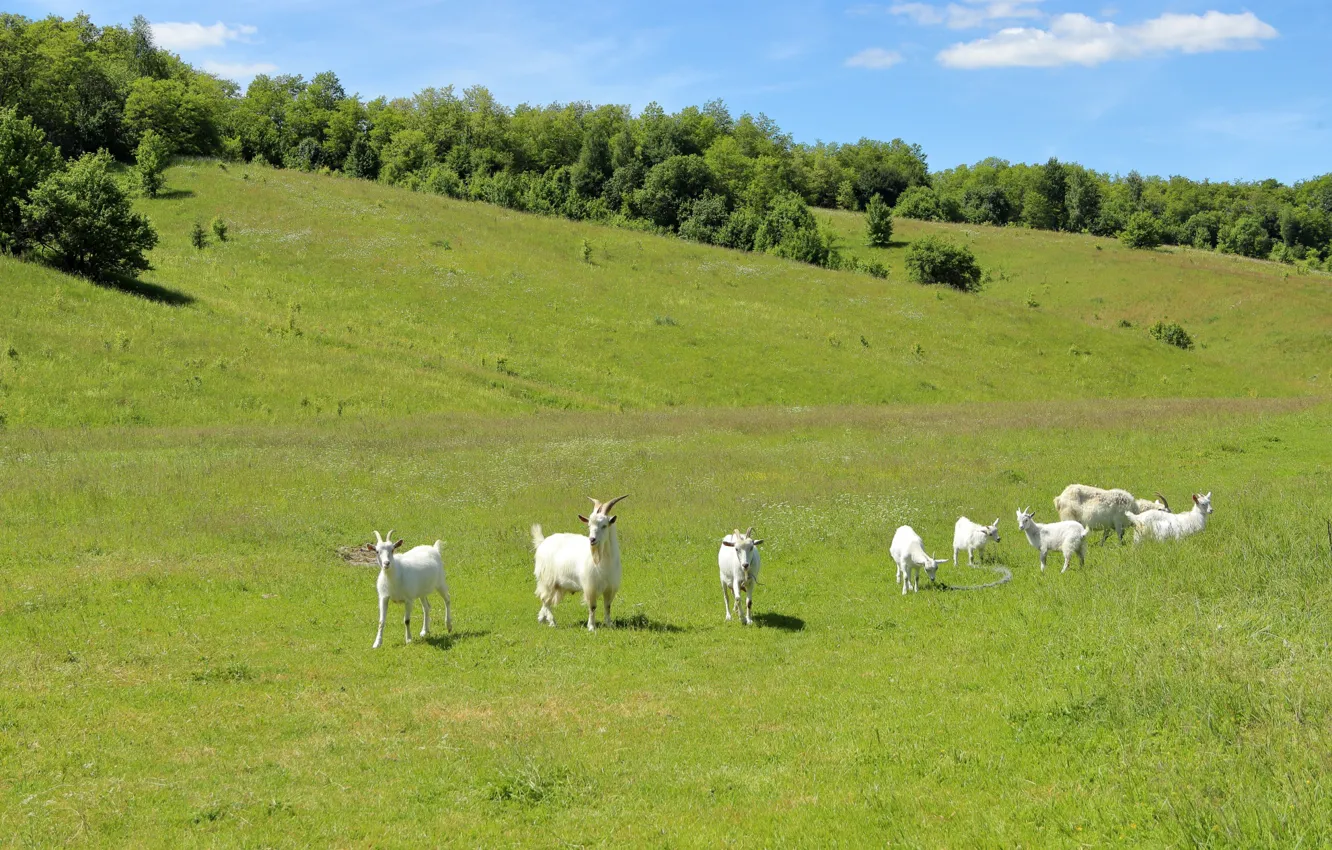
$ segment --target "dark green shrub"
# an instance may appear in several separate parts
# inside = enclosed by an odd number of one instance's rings
[[[679,233],[684,238],[707,244],[711,244],[717,241],[720,234],[727,224],[730,214],[725,197],[708,192],[691,205],[689,215],[680,226]]]
[[[1175,322],[1158,321],[1149,329],[1149,333],[1153,338],[1185,350],[1193,349],[1194,343],[1192,338],[1181,325]]]
[[[911,219],[932,221],[944,218],[939,198],[931,188],[924,186],[913,186],[904,191],[898,199],[894,209],[895,215]]]
[[[201,250],[207,246],[207,236],[205,230],[199,222],[194,222],[190,237],[191,244],[197,249]]]
[[[1127,247],[1139,249],[1150,249],[1159,246],[1162,240],[1162,228],[1157,218],[1149,212],[1139,211],[1130,216],[1119,237]]]
[[[220,217],[215,217],[212,221],[210,225],[212,231],[219,241],[223,242],[227,241],[229,231],[229,227],[225,220]]]
[[[871,247],[886,247],[891,244],[893,225],[892,211],[880,195],[875,195],[870,199],[866,209],[866,220],[867,242]]]
[[[1266,258],[1271,252],[1272,240],[1261,219],[1251,214],[1239,218],[1230,224],[1221,228],[1218,234],[1217,247],[1221,252],[1256,258]]]
[[[157,244],[158,236],[146,217],[134,213],[128,197],[111,174],[113,161],[109,153],[102,151],[96,154],[85,154],[62,171],[52,174],[32,191],[29,200],[22,206],[23,228],[44,257],[59,268],[94,279],[105,279],[119,275],[134,275],[151,267],[145,255]]]
[[[717,234],[715,238],[715,244],[740,250],[749,251],[754,249],[756,236],[760,223],[760,218],[755,212],[747,208],[740,208],[732,212],[724,225]]]
[[[830,265],[835,255],[831,238],[820,231],[817,221],[802,199],[793,193],[785,193],[775,199],[763,218],[754,236],[754,250],[762,251],[786,258],[799,260],[818,265]]]
[[[982,271],[970,249],[935,236],[926,236],[911,243],[907,250],[905,264],[909,279],[922,284],[944,284],[965,292],[978,292],[982,287]]]

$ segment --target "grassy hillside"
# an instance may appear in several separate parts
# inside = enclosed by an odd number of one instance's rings
[[[889,281],[329,178],[205,163],[171,170],[172,197],[142,204],[164,235],[147,282],[128,294],[0,258],[0,726],[0,846],[353,847],[464,845],[1324,846],[1332,843],[1332,617],[1325,518],[1332,517],[1332,404],[1324,392],[1329,351],[1327,278],[1283,278],[1281,268],[1184,253],[1128,253],[1112,243],[1023,231],[949,228],[1002,274],[978,297],[905,283],[899,246],[876,252],[895,268]],[[1181,509],[1192,491],[1211,490],[1216,510],[1205,533],[1171,545],[1092,546],[1086,566],[1043,572],[1012,518],[1020,505],[1052,520],[1051,497],[1072,480],[1164,492]],[[625,565],[614,630],[585,633],[579,599],[559,606],[557,630],[537,625],[528,525],[575,531],[587,497],[627,493],[618,513]],[[376,652],[375,572],[338,554],[391,526],[412,545],[443,538],[457,631],[404,645],[399,605]],[[909,524],[943,557],[957,516],[1002,521],[995,565],[1012,569],[1012,582],[989,590],[898,592],[886,548],[896,525]],[[715,556],[721,534],[752,522],[766,539],[754,629],[723,621]],[[1161,314],[1184,321],[1202,345],[1184,353],[1148,339],[1141,326]],[[199,253],[188,244],[189,226],[223,215],[234,238]],[[944,565],[942,585],[984,583],[991,572]],[[862,251],[856,216],[835,215],[850,250]],[[898,222],[904,240],[935,226]]]
[[[407,411],[660,408],[673,406],[798,405],[1170,396],[1290,395],[1318,391],[1317,366],[1332,357],[1332,293],[1325,278],[1281,278],[1269,267],[1198,256],[1141,255],[1075,237],[969,229],[982,261],[1009,276],[978,297],[906,283],[899,269],[889,281],[630,232],[531,216],[353,181],[248,167],[199,163],[170,170],[171,198],[140,202],[163,235],[140,299],[2,259],[7,286],[2,412],[12,425],[195,424],[218,422],[297,422],[323,416],[392,416]],[[1149,339],[1140,326],[1161,314],[1181,318],[1206,347],[1186,354]],[[231,240],[199,252],[189,245],[190,227],[217,215],[231,223]],[[1043,307],[1029,309],[1020,294],[1034,286]],[[582,240],[592,243],[592,264],[580,261]],[[837,224],[853,232],[859,219],[841,215]],[[1139,324],[1133,330],[1114,327],[1121,316]]]

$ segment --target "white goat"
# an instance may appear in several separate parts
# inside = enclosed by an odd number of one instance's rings
[[[425,637],[429,631],[430,609],[429,595],[437,590],[443,598],[446,612],[446,630],[452,632],[451,603],[442,560],[442,542],[437,540],[433,546],[421,545],[399,555],[395,550],[402,545],[402,539],[392,542],[393,530],[389,532],[388,539],[382,538],[375,530],[376,543],[365,545],[366,550],[375,552],[380,569],[377,584],[379,599],[379,627],[372,649],[381,647],[389,602],[404,603],[405,643],[411,643],[410,617],[414,601],[420,599],[423,610],[423,624],[420,636]]]
[[[985,546],[991,541],[1000,542],[1000,537],[997,527],[1000,519],[995,519],[994,523],[988,526],[978,524],[963,516],[958,519],[955,525],[955,530],[953,542],[953,565],[957,566],[957,555],[959,551],[966,550],[969,566],[973,566],[973,552],[979,553],[982,557]]]
[[[753,538],[753,526],[742,534],[738,528],[724,538],[719,549],[718,561],[727,622],[732,619],[732,595],[734,599],[735,612],[747,626],[752,624],[752,593],[759,576],[761,557],[757,548],[764,540]],[[745,593],[745,609],[741,612],[740,601],[742,589]]]
[[[910,526],[902,526],[897,529],[890,547],[890,553],[897,566],[897,581],[902,584],[903,594],[907,593],[908,587],[914,592],[918,591],[919,570],[923,566],[930,580],[934,582],[938,566],[947,562],[947,559],[936,559],[925,553],[922,539]]]
[[[1205,495],[1193,495],[1193,508],[1187,512],[1176,514],[1160,510],[1151,510],[1127,517],[1135,528],[1134,543],[1139,542],[1143,539],[1165,540],[1182,538],[1200,532],[1206,527],[1207,517],[1212,511],[1210,491]]]
[[[611,605],[621,585],[621,562],[618,540],[614,526],[616,518],[608,513],[627,493],[604,504],[593,498],[594,508],[590,515],[578,517],[589,526],[587,536],[562,532],[545,537],[539,524],[531,527],[535,558],[536,594],[542,603],[537,620],[556,626],[552,609],[567,594],[582,592],[588,609],[587,629],[595,631],[597,598],[604,598],[605,626],[612,627]]]
[[[1032,546],[1038,549],[1041,571],[1045,570],[1047,553],[1052,550],[1060,550],[1064,556],[1064,563],[1061,573],[1067,570],[1073,553],[1078,555],[1080,565],[1085,565],[1086,539],[1089,529],[1078,521],[1063,521],[1047,524],[1036,523],[1032,520],[1033,515],[1029,509],[1017,511],[1017,522]]]
[[[1079,522],[1092,530],[1103,530],[1102,544],[1106,542],[1111,531],[1115,532],[1122,543],[1125,530],[1130,526],[1126,514],[1169,506],[1158,492],[1158,503],[1135,498],[1130,492],[1120,489],[1103,489],[1087,485],[1071,484],[1054,499],[1054,505],[1061,520]]]

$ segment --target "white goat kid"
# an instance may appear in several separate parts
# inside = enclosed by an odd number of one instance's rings
[[[594,509],[588,516],[578,516],[588,527],[587,535],[559,533],[544,537],[540,524],[531,527],[535,558],[536,593],[542,604],[537,616],[538,622],[547,622],[552,628],[556,625],[552,610],[566,594],[582,592],[588,609],[587,629],[592,632],[596,627],[596,609],[598,597],[604,600],[605,626],[612,627],[611,605],[621,585],[621,564],[619,544],[614,525],[617,518],[608,513],[626,494],[604,503],[592,498]]]
[[[994,523],[988,526],[978,524],[963,516],[958,519],[955,525],[955,530],[953,542],[953,565],[957,566],[957,556],[959,551],[967,551],[968,566],[975,566],[973,562],[973,551],[982,557],[986,545],[992,541],[997,543],[1001,540],[997,527],[1000,519],[995,519]]]
[[[931,582],[935,580],[938,566],[946,563],[948,559],[936,559],[925,553],[922,539],[910,526],[902,526],[897,529],[890,547],[890,553],[897,566],[897,580],[902,586],[902,594],[906,594],[909,588],[914,592],[918,591],[919,570],[923,566]]]
[[[1120,489],[1103,489],[1087,485],[1071,484],[1054,499],[1054,506],[1061,520],[1079,522],[1092,530],[1103,530],[1102,544],[1106,542],[1111,531],[1115,532],[1122,544],[1124,532],[1131,526],[1126,514],[1169,506],[1158,492],[1158,503],[1135,498],[1130,492]]]
[[[738,528],[724,538],[719,549],[718,560],[727,622],[732,619],[732,596],[734,600],[735,613],[748,625],[752,624],[752,593],[759,576],[761,557],[757,548],[764,540],[752,538],[754,530],[752,526],[742,534]],[[745,594],[745,607],[742,613],[740,605],[742,590]]]
[[[1047,524],[1035,523],[1029,507],[1026,511],[1020,509],[1016,511],[1018,524],[1032,546],[1038,549],[1041,571],[1045,570],[1047,552],[1054,550],[1062,551],[1064,558],[1064,563],[1060,573],[1065,572],[1068,568],[1072,554],[1078,555],[1080,565],[1085,565],[1086,537],[1089,531],[1082,523],[1075,521],[1063,521]]]
[[[444,599],[447,631],[452,632],[451,602],[442,560],[442,542],[437,540],[433,546],[421,545],[401,554],[395,552],[402,544],[402,540],[392,541],[393,533],[391,529],[386,540],[375,530],[376,543],[365,545],[366,550],[375,552],[380,569],[377,585],[379,600],[379,627],[372,649],[381,647],[389,601],[405,604],[404,624],[406,644],[411,642],[410,617],[414,601],[420,599],[423,611],[423,623],[420,636],[424,638],[428,634],[431,608],[428,596],[437,591]]]
[[[1132,523],[1135,529],[1134,542],[1139,542],[1143,539],[1161,540],[1178,539],[1197,533],[1205,529],[1208,515],[1212,512],[1210,491],[1205,495],[1193,494],[1193,508],[1187,512],[1176,514],[1160,510],[1152,510],[1129,516],[1128,520]]]

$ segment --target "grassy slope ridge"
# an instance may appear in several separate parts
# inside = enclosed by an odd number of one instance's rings
[[[1024,270],[978,297],[908,284],[900,271],[901,249],[878,252],[898,267],[891,282],[641,234],[532,216],[354,181],[207,162],[172,168],[167,177],[175,197],[141,203],[163,235],[145,289],[159,300],[147,302],[4,259],[6,341],[17,354],[0,364],[4,413],[11,424],[70,425],[293,421],[336,415],[397,415],[404,411],[658,408],[683,405],[828,404],[1096,397],[1271,395],[1317,391],[1316,364],[1332,359],[1332,294],[1325,278],[1281,278],[1276,267],[1228,264],[1223,259],[1126,252],[1111,241],[966,228],[987,266]],[[1207,348],[1185,354],[1113,324],[1121,316],[1147,323],[1162,310],[1185,321]],[[191,224],[220,214],[231,223],[231,241],[199,252],[187,243]],[[857,216],[836,215],[853,251],[861,241]],[[1040,280],[1041,310],[1025,307],[1027,279]],[[578,259],[582,239],[594,243],[592,265]],[[931,227],[899,222],[904,236]]]
[[[506,212],[347,180],[203,163],[171,170],[172,198],[142,203],[164,235],[141,299],[0,257],[0,414],[0,831],[0,846],[338,846],[530,845],[1325,846],[1332,844],[1332,618],[1323,517],[1332,516],[1332,404],[1322,392],[1330,349],[1327,278],[1284,278],[1280,267],[1181,253],[1135,253],[1082,237],[898,222],[899,238],[945,229],[1004,274],[978,298],[905,283],[899,246],[878,253],[895,269],[889,282],[638,234]],[[1174,545],[1092,547],[1087,567],[1042,573],[1012,518],[1020,503],[1051,519],[1050,498],[1072,479],[1167,493],[1179,505],[1193,489],[1212,489],[1216,511],[1206,533]],[[536,626],[528,524],[573,531],[585,497],[628,493],[619,513],[626,572],[614,631],[582,632],[579,601],[562,604],[556,631]],[[333,551],[392,526],[412,544],[443,537],[458,632],[403,646],[399,606],[376,653],[374,575]],[[943,556],[957,515],[1002,520],[997,562],[1014,570],[1010,585],[983,592],[898,595],[886,549],[894,526],[909,523]],[[719,534],[752,521],[767,540],[754,629],[723,623],[715,557]],[[1145,338],[1160,301],[1207,346],[1186,354]],[[192,222],[228,218],[234,240],[199,253],[187,244]],[[975,584],[990,573],[944,565],[942,582]],[[829,214],[857,252],[859,217]],[[595,245],[593,266],[578,260],[582,238]]]

